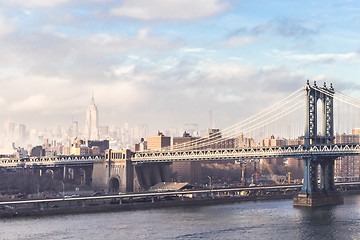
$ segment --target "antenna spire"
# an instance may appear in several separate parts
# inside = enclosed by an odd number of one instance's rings
[[[94,93],[92,92],[91,104],[95,104],[94,97]]]

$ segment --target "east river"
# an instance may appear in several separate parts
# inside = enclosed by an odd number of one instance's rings
[[[360,195],[345,197],[345,203],[341,205],[323,207],[312,209],[294,208],[291,200],[263,201],[213,205],[207,206],[197,206],[173,207],[157,209],[129,211],[106,213],[65,215],[0,219],[0,239],[104,239],[108,240],[115,239],[292,239],[360,239]]]

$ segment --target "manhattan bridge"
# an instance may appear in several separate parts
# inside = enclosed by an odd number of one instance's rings
[[[133,182],[141,177],[148,178],[155,173],[141,173],[136,170],[144,166],[152,166],[183,161],[224,161],[233,160],[245,163],[261,159],[284,158],[293,158],[303,161],[304,169],[303,185],[301,191],[294,199],[294,205],[309,206],[342,203],[343,197],[335,190],[334,173],[334,162],[338,157],[360,155],[360,143],[336,143],[335,138],[337,134],[350,134],[352,129],[360,127],[360,100],[353,98],[335,90],[332,85],[328,86],[318,86],[315,81],[312,86],[308,80],[305,87],[297,90],[287,97],[261,112],[234,125],[208,136],[157,150],[149,150],[132,153],[120,158],[123,162],[116,176],[128,192],[134,189]],[[113,175],[112,164],[116,164],[116,160],[111,160],[110,153],[104,156],[92,157],[67,156],[51,157],[41,157],[26,159],[0,159],[0,167],[16,166],[20,163],[27,166],[46,165],[76,166],[76,164],[93,164],[94,168],[103,164],[104,168],[97,168],[96,173],[104,176],[97,177],[106,184],[110,184]],[[282,146],[276,146],[260,147],[256,144],[249,147],[240,146],[231,148],[225,147],[227,141],[242,136],[257,142],[271,135],[279,138],[290,139],[302,139],[301,144]],[[163,174],[164,170],[158,169],[155,174]],[[95,178],[93,169],[93,182]],[[121,167],[127,169],[121,171]]]
[[[303,205],[307,206],[337,203],[342,202],[342,197],[335,192],[334,173],[334,160],[341,156],[360,155],[360,143],[335,144],[335,133],[349,133],[351,129],[360,126],[360,100],[335,91],[331,83],[327,88],[326,83],[321,87],[316,85],[316,81],[312,86],[308,80],[305,87],[298,90],[269,108],[251,117],[206,138],[202,138],[170,147],[161,151],[137,152],[131,160],[135,163],[142,163],[174,161],[183,161],[240,160],[244,162],[256,159],[279,158],[296,158],[304,162],[304,177],[303,186],[298,197],[294,197],[294,205]],[[214,149],[212,148],[240,135],[259,140],[271,135],[290,139],[303,138],[303,144],[278,147],[260,147],[225,149]]]

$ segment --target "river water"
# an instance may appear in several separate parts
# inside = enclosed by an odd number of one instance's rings
[[[296,208],[292,207],[292,200],[262,201],[202,206],[168,207],[170,208],[104,213],[64,215],[54,216],[30,217],[6,219],[0,219],[0,239],[104,239],[108,240],[115,239],[292,239],[360,239],[360,196],[346,196],[344,205],[329,206],[312,209]]]

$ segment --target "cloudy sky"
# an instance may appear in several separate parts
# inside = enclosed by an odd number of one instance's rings
[[[360,5],[359,1],[343,0],[321,1],[312,0],[294,1],[272,0],[244,1],[236,0],[41,0],[0,0],[0,104],[1,110],[0,123],[10,118],[13,122],[26,124],[30,128],[54,127],[58,125],[66,127],[73,119],[79,121],[81,129],[85,120],[85,112],[93,92],[100,116],[100,125],[122,125],[125,121],[132,125],[146,122],[151,130],[180,127],[187,123],[198,123],[201,128],[206,128],[209,122],[208,111],[212,108],[217,127],[224,128],[246,118],[280,100],[303,86],[307,79],[332,82],[336,89],[357,97],[360,83]]]

